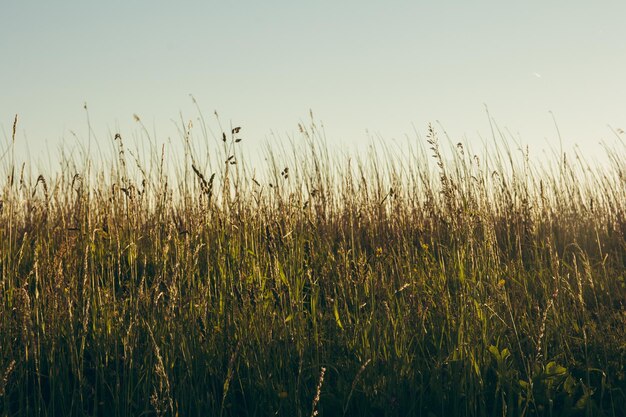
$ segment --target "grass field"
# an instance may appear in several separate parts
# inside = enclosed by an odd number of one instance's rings
[[[244,161],[245,130],[229,126],[214,137],[189,125],[181,127],[182,154],[175,159],[157,144],[143,158],[119,134],[109,138],[117,156],[100,165],[84,154],[63,159],[56,172],[41,173],[16,158],[9,145],[1,162],[0,231],[0,416],[164,416],[313,416],[624,416],[626,405],[626,147],[606,149],[607,165],[590,165],[579,154],[556,152],[552,164],[535,163],[525,150],[503,144],[476,156],[465,144],[453,144],[440,129],[429,127],[427,136],[395,151],[381,146],[366,156],[342,156],[328,150],[322,129],[312,121],[288,147],[268,151],[266,164],[255,171]],[[197,151],[198,140],[208,142],[207,150]]]

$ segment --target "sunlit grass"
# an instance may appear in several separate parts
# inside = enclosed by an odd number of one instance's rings
[[[626,406],[626,149],[607,150],[607,166],[591,166],[579,155],[562,154],[549,166],[536,165],[525,152],[499,151],[477,156],[464,145],[442,142],[431,126],[425,138],[398,150],[381,149],[366,156],[331,156],[320,129],[313,123],[286,149],[269,149],[266,167],[247,167],[242,148],[245,129],[220,127],[214,139],[202,125],[200,137],[209,145],[200,152],[191,137],[192,124],[181,127],[182,154],[175,158],[152,143],[146,158],[128,150],[121,134],[112,137],[117,156],[99,169],[90,157],[63,160],[57,172],[39,173],[17,161],[10,148],[0,167],[4,181],[0,199],[0,412],[4,415],[182,415],[388,415],[443,416],[622,415]]]

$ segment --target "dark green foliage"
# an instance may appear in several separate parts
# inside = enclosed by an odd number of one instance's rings
[[[80,168],[66,160],[56,178],[16,179],[14,159],[8,164],[0,214],[0,415],[43,416],[231,415],[338,416],[621,416],[626,408],[626,219],[626,182],[623,150],[609,154],[610,166],[590,167],[580,160],[574,166],[561,159],[556,173],[533,167],[527,159],[516,163],[509,153],[485,155],[483,163],[462,146],[452,147],[452,158],[444,159],[435,131],[430,128],[427,142],[435,156],[431,165],[422,148],[333,162],[318,129],[302,129],[304,149],[294,144],[293,155],[272,155],[265,180],[251,174],[240,151],[240,127],[216,138],[221,150],[214,162],[201,163],[191,149],[189,132],[184,137],[186,152],[172,186],[162,160],[136,161],[137,169],[128,168],[121,137],[116,134],[119,158],[108,171],[91,172],[89,160]]]

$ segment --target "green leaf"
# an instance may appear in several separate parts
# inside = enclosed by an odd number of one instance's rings
[[[546,367],[545,373],[549,376],[559,376],[564,375],[567,373],[567,369],[553,361],[547,364]]]
[[[570,375],[569,374],[565,381],[563,386],[564,390],[567,394],[571,396],[575,394],[577,384],[576,380]]]
[[[510,355],[510,353],[508,349],[506,348],[504,348],[501,352],[500,354],[503,360],[507,359]]]
[[[502,358],[500,353],[497,347],[493,345],[490,345],[488,349],[489,351],[494,357],[498,362],[501,361]]]
[[[338,309],[337,302],[335,302],[333,308],[334,315],[337,325],[343,330],[344,328],[340,319]]]

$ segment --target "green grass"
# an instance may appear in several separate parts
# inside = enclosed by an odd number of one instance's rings
[[[552,165],[543,166],[504,146],[476,157],[466,146],[439,141],[435,130],[397,150],[381,149],[366,156],[337,156],[329,151],[321,130],[313,123],[285,150],[273,149],[259,173],[244,163],[245,130],[225,129],[213,138],[206,129],[195,139],[191,126],[182,128],[183,155],[175,158],[154,144],[145,159],[127,149],[121,135],[107,140],[116,146],[116,156],[100,169],[89,156],[64,159],[56,173],[39,174],[8,151],[0,166],[4,176],[0,197],[0,415],[39,416],[239,415],[328,416],[621,416],[626,408],[626,149],[607,149],[608,164],[595,166],[576,155],[557,154]],[[206,152],[194,149],[206,141]]]

